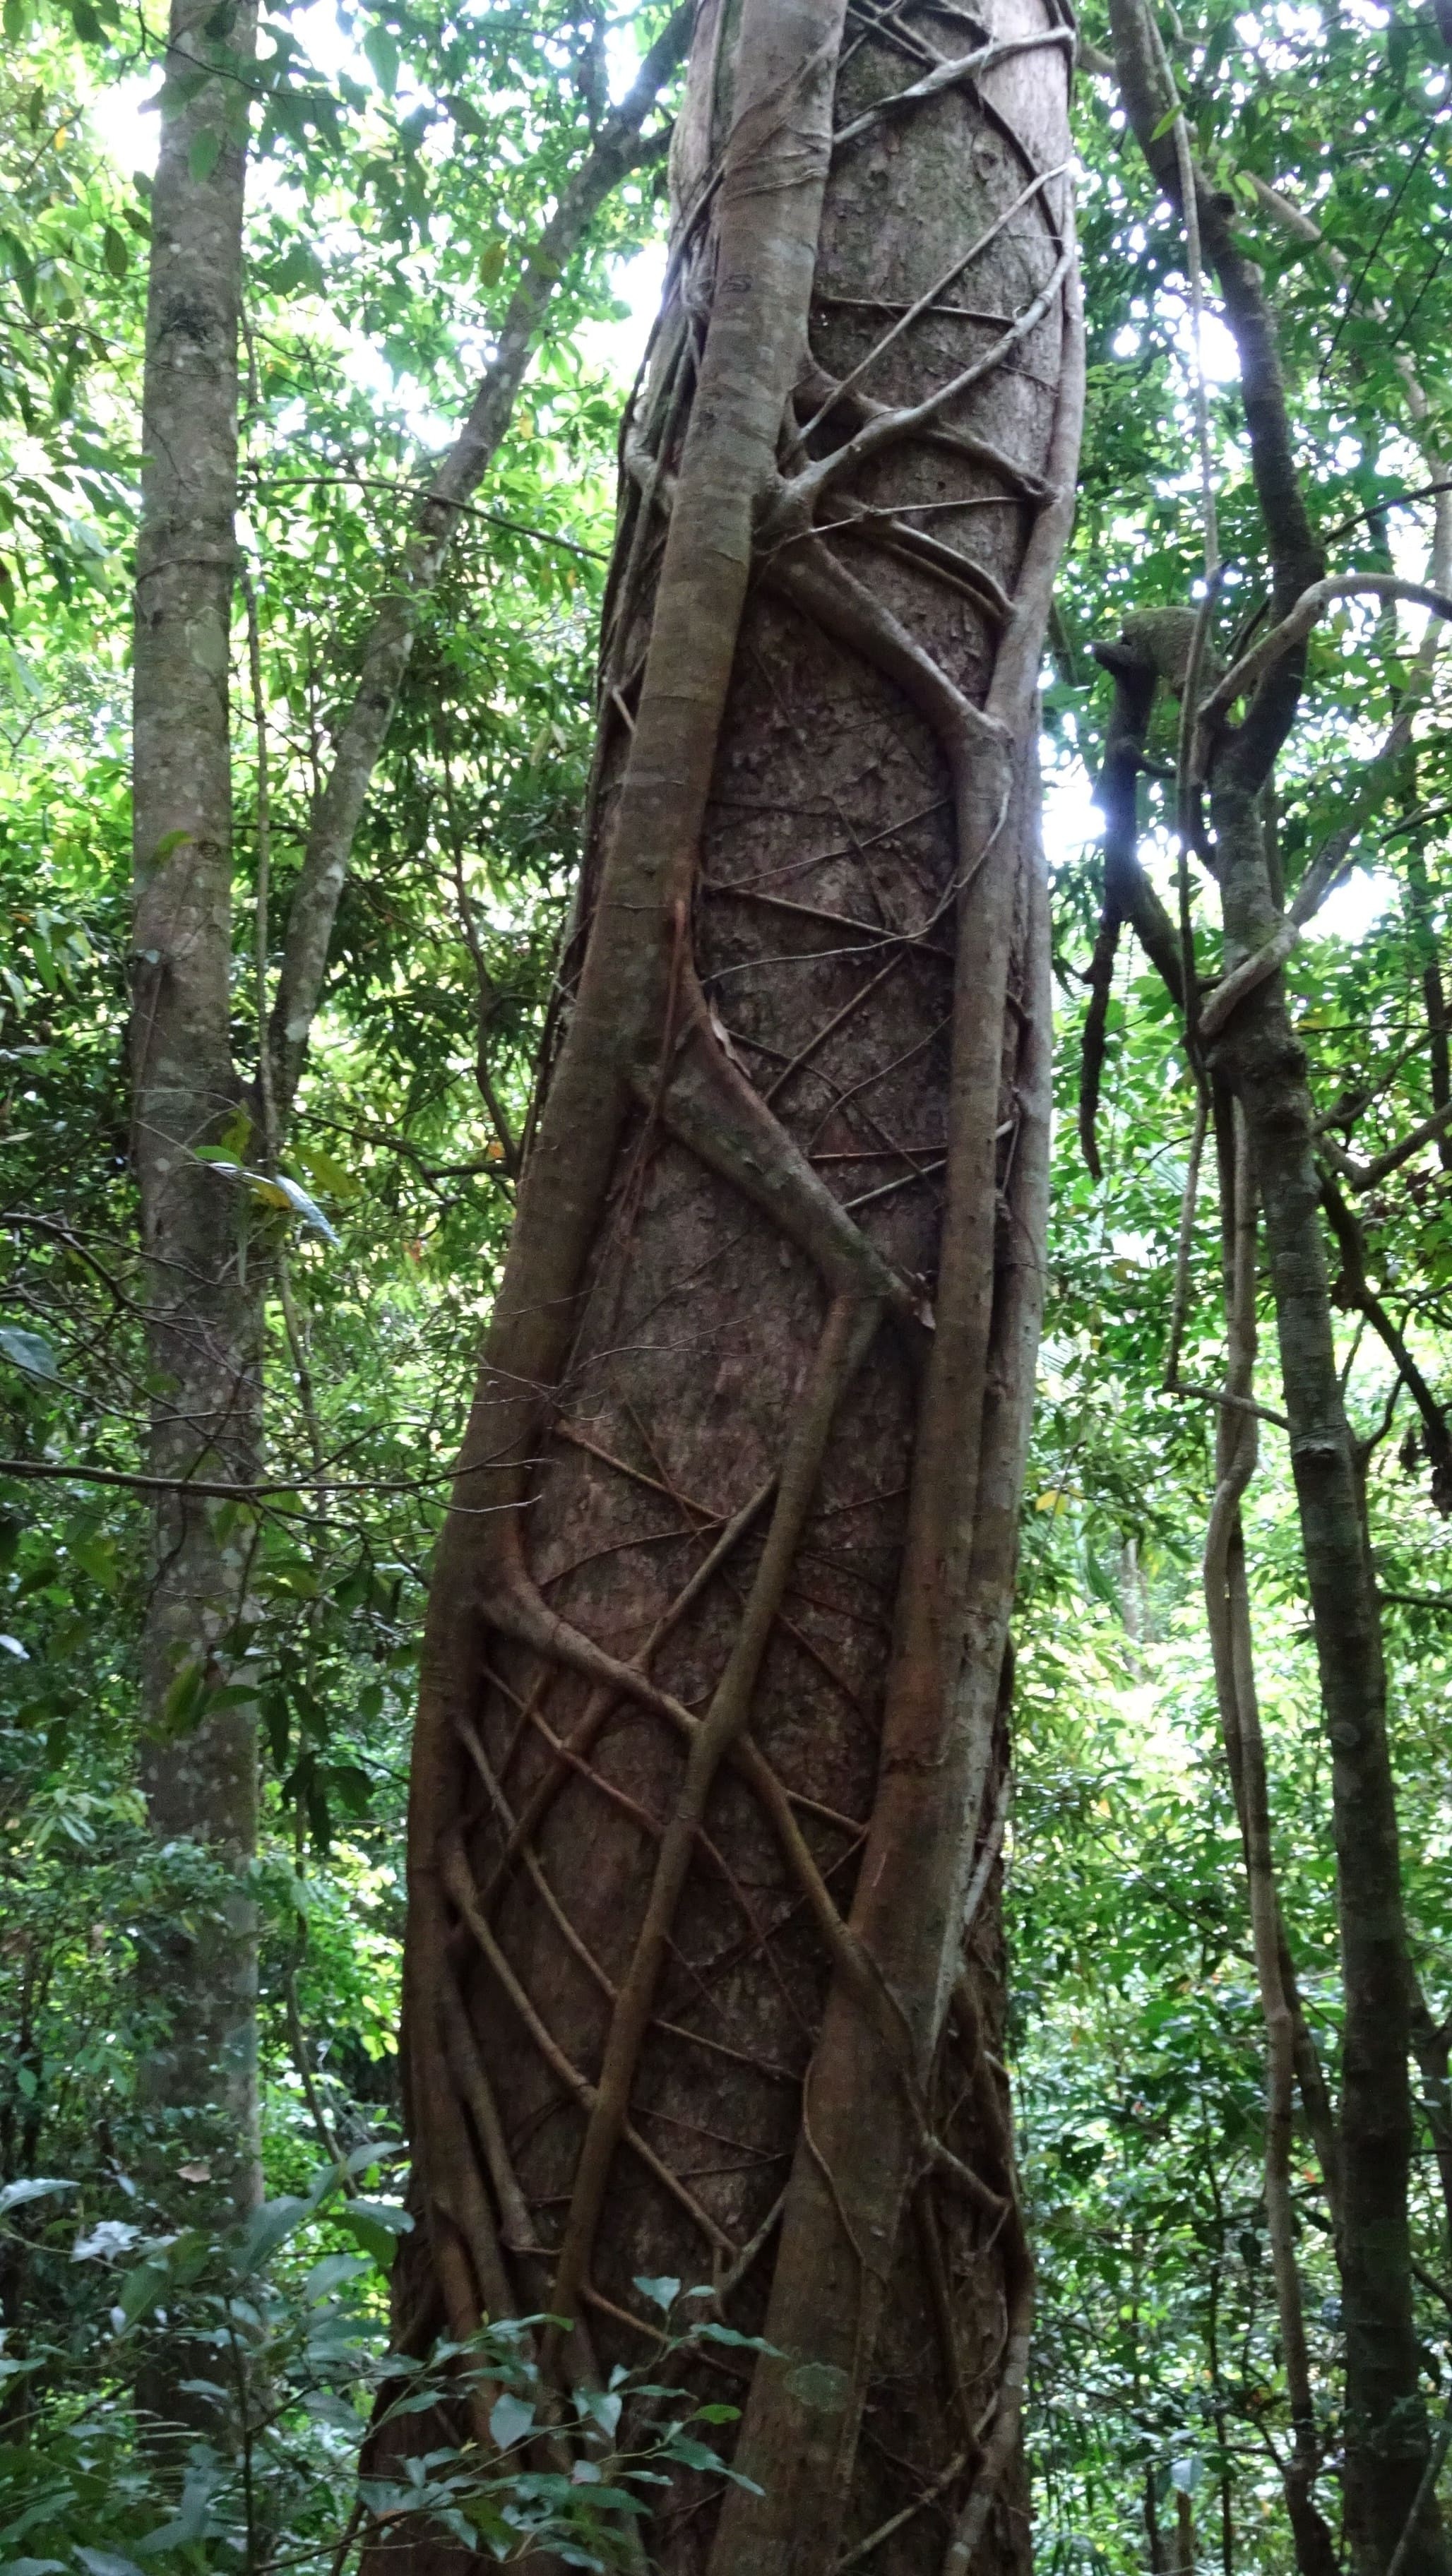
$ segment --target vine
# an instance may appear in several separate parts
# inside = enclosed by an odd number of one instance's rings
[[[1072,509],[1082,373],[1064,132],[1070,26],[990,25],[958,6],[747,0],[734,53],[703,13],[673,155],[678,217],[664,309],[621,443],[621,523],[606,597],[587,852],[523,1164],[517,1221],[434,1585],[412,1798],[407,2046],[426,2266],[400,2267],[407,2330],[468,2340],[485,2313],[542,2314],[540,2369],[587,2386],[654,2329],[629,2279],[667,2256],[710,2271],[718,2371],[740,2378],[737,2318],[769,2338],[744,2387],[739,2470],[704,2558],[692,2498],[652,2539],[668,2567],[861,2566],[895,2541],[894,2565],[967,2570],[997,2515],[1001,2555],[1021,2554],[1009,2515],[1033,2294],[995,2036],[994,1891],[1006,1816],[1007,1625],[1041,1283],[1049,1041],[1044,890],[1036,843],[1035,693],[1053,571]],[[743,1412],[729,1456],[705,1432],[695,1374],[657,1334],[663,1312],[694,1314],[706,1371],[758,1348],[774,1400]],[[938,168],[959,190],[922,213],[931,284],[912,222],[874,263],[861,226],[883,171]],[[866,787],[795,718],[794,693],[846,743],[852,705],[890,784]],[[816,762],[829,847],[803,853],[787,780]],[[930,2394],[924,2421],[890,2396],[905,2331]],[[972,270],[985,308],[944,302]],[[782,969],[812,1003],[771,1000]]]

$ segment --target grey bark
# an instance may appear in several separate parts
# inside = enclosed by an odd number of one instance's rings
[[[230,1048],[232,834],[229,675],[237,468],[237,361],[249,67],[255,43],[255,9],[241,6],[225,38],[207,32],[211,0],[177,0],[172,13],[155,192],[143,398],[142,508],[137,551],[134,675],[133,1146],[148,1274],[152,1473],[162,1478],[244,1483],[256,1475],[260,1355],[256,1299],[245,1278],[245,1202],[194,1150],[215,1142],[240,1102]],[[244,1572],[238,1538],[218,1539],[211,1504],[174,1490],[158,1496],[143,1651],[144,1780],[152,1829],[182,1869],[199,1861],[207,1878],[199,1902],[150,1927],[142,1972],[159,2027],[142,2076],[158,2195],[170,2212],[189,2202],[179,2164],[197,2162],[210,2176],[190,2205],[224,2215],[251,2204],[258,2188],[255,2040],[256,1921],[244,1874],[256,1842],[256,1724],[249,1708],[207,1709],[221,1638],[238,1612]]]

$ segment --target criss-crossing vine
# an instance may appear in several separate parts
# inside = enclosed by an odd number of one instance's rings
[[[658,2516],[651,2552],[667,2568],[968,2567],[995,2523],[998,2555],[1022,2554],[1012,2505],[1031,2290],[1001,2064],[996,1881],[1007,1803],[1008,1609],[1040,1293],[1049,1037],[1033,708],[1050,582],[1072,505],[1081,380],[1064,123],[1073,29],[1035,5],[986,17],[950,0],[749,0],[734,40],[703,11],[673,158],[678,220],[663,312],[622,443],[622,513],[605,614],[586,863],[503,1282],[434,1588],[412,1802],[407,2058],[423,2230],[401,2269],[401,2333],[468,2335],[484,2314],[536,2315],[546,2377],[587,2384],[648,2348],[659,2321],[634,2276],[670,2272],[702,2287],[717,2326],[769,2335],[773,2356],[713,2342],[699,2366],[745,2407],[736,2463],[765,2490],[681,2494]]]

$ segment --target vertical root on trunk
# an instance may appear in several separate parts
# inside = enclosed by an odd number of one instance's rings
[[[604,2367],[656,2331],[631,2310],[633,2276],[711,2264],[714,2300],[778,2347],[754,2367],[735,2461],[766,2493],[691,2500],[659,2530],[671,2576],[834,2570],[902,2534],[914,2569],[1023,2557],[1011,2515],[1032,2291],[1003,2098],[992,2070],[1008,1615],[1043,1266],[1049,1032],[1046,896],[1036,834],[1035,689],[1052,572],[1072,508],[1082,364],[1063,153],[1066,35],[1027,0],[1002,38],[903,95],[879,35],[843,49],[841,0],[747,0],[734,52],[704,10],[675,152],[681,219],[664,322],[625,445],[621,534],[607,605],[590,844],[503,1283],[433,1588],[410,1822],[409,2082],[423,2197],[450,2319],[493,2259],[547,2316],[540,2365],[563,2373],[587,2317]],[[863,191],[882,151],[927,151],[960,176],[974,135],[987,173],[951,273],[975,259],[1013,317],[987,350],[967,336],[945,368],[931,293],[905,291],[881,337],[853,320],[821,291],[863,258]],[[1028,343],[1059,392],[1021,395],[1010,440],[984,436],[987,391]],[[923,534],[912,511],[992,477],[966,544]],[[863,2411],[918,2375],[927,2410],[886,2442]],[[815,804],[786,782],[827,747],[829,784]],[[951,189],[932,224],[965,230]]]

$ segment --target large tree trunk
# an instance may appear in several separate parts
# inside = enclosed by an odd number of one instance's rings
[[[626,490],[603,648],[598,790],[561,1023],[433,1589],[411,1806],[406,2058],[422,2220],[398,2270],[398,2330],[416,2345],[506,2311],[561,2317],[540,2358],[578,2377],[649,2355],[653,2326],[636,2275],[713,2281],[718,2314],[780,2347],[747,2372],[737,2462],[766,2492],[681,2492],[662,2507],[648,2545],[663,2569],[812,2576],[868,2542],[877,2570],[1022,2565],[1028,2545],[1017,2445],[1031,2290],[997,2050],[1003,1999],[996,1875],[1007,1759],[1007,1632],[1042,1272],[1050,1029],[1033,698],[1050,580],[1072,503],[1081,382],[1064,161],[1069,35],[1035,0],[1004,0],[987,47],[952,13],[907,7],[883,36],[844,27],[841,0],[745,0],[737,32],[708,4],[698,27],[675,160],[675,257],[652,362],[626,435]],[[457,2549],[412,2544],[410,2566],[458,2564]]]
[[[193,1150],[216,1142],[240,1102],[230,1047],[232,823],[228,690],[237,470],[237,355],[248,88],[238,78],[253,56],[256,12],[243,1],[223,38],[210,0],[175,0],[155,192],[143,404],[143,505],[138,544],[134,700],[134,1143],[148,1271],[153,1473],[166,1478],[248,1483],[256,1474],[260,1341],[256,1288],[246,1277],[246,1199]],[[143,1944],[143,1975],[159,2028],[143,2073],[143,2102],[153,2130],[152,2190],[169,2211],[187,2201],[180,2165],[206,2170],[190,2202],[225,2216],[252,2203],[258,2187],[255,2039],[256,1938],[245,1873],[257,1836],[256,1744],[251,1708],[207,1705],[219,1682],[216,1645],[237,1614],[244,1573],[241,1535],[219,1536],[214,1506],[176,1491],[158,1504],[143,1651],[145,1783],[152,1826],[177,1863],[177,1902]]]

